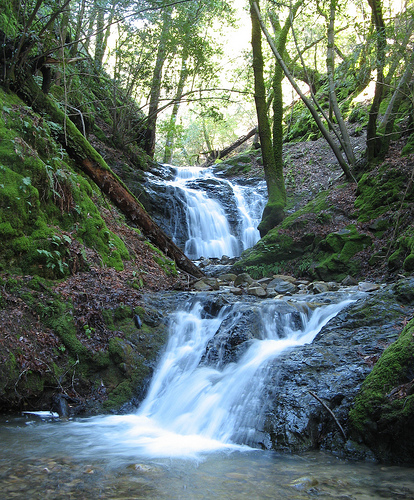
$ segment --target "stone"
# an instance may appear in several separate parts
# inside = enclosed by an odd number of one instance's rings
[[[230,287],[229,291],[233,294],[236,295],[242,295],[243,291],[241,288],[235,287]]]
[[[201,279],[205,284],[209,285],[212,289],[213,290],[219,290],[219,283],[217,279],[218,278],[207,277],[205,277]]]
[[[358,285],[358,290],[362,291],[363,292],[369,292],[377,290],[380,288],[380,285],[376,284],[377,283],[365,282],[360,282]]]
[[[194,289],[198,291],[212,291],[213,289],[213,288],[202,280],[198,280],[194,285]]]
[[[268,282],[267,288],[269,291],[273,289],[274,290],[279,294],[291,294],[296,292],[296,287],[292,282],[283,280],[280,278],[274,278],[269,284]]]
[[[358,285],[358,281],[354,278],[349,275],[342,280],[341,284],[344,286],[353,286]]]
[[[265,289],[260,286],[251,286],[247,288],[247,293],[250,295],[256,296],[257,297],[262,298],[267,296],[267,293]]]
[[[279,279],[277,280],[287,281],[291,283],[296,283],[297,279],[293,277],[288,275],[273,275],[273,279]]]
[[[325,293],[329,291],[329,287],[327,283],[323,282],[315,282],[311,285],[311,289],[313,293],[317,294],[321,293]]]
[[[218,278],[220,281],[228,283],[233,282],[234,282],[237,277],[237,275],[232,273],[224,273],[226,274],[219,275]]]
[[[238,275],[234,281],[234,285],[237,286],[243,284],[250,284],[254,281],[248,273],[240,273],[242,274]]]
[[[266,416],[263,427],[264,431],[260,441],[268,448],[278,451],[303,452],[317,448],[334,451],[338,455],[353,457],[355,453],[349,450],[334,420],[318,401],[310,395],[309,391],[314,393],[327,404],[343,427],[347,429],[350,410],[353,406],[355,398],[365,378],[372,369],[372,364],[366,360],[378,358],[389,343],[398,338],[401,327],[396,328],[407,313],[403,304],[399,304],[392,286],[383,288],[369,295],[362,296],[326,324],[312,342],[285,352],[271,363],[269,370],[271,374],[264,393],[265,401],[263,411]],[[377,441],[381,442],[383,436],[377,436]]]

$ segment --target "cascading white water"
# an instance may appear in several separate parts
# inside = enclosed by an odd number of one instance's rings
[[[278,311],[282,301],[265,301],[254,306],[259,307],[263,327],[249,342],[246,350],[237,361],[225,364],[217,363],[212,367],[202,362],[207,345],[227,319],[233,327],[241,317],[236,306],[223,308],[216,318],[203,314],[203,304],[197,300],[191,307],[174,314],[171,324],[170,338],[164,354],[155,373],[146,398],[135,415],[103,417],[93,420],[106,434],[108,439],[124,454],[132,450],[150,457],[181,456],[190,457],[202,452],[236,448],[252,443],[261,415],[261,394],[270,364],[283,352],[290,348],[311,342],[324,325],[352,300],[346,300],[336,304],[332,304],[312,309],[299,302],[295,322],[290,314],[280,315]],[[302,327],[298,328],[298,313]]]
[[[210,168],[190,167],[176,168],[177,174],[171,184],[181,191],[184,199],[188,237],[185,243],[184,251],[189,258],[196,259],[201,257],[220,258],[224,255],[231,257],[239,256],[243,250],[252,246],[259,240],[260,236],[257,228],[265,203],[265,197],[257,190],[250,187],[243,187],[234,185],[228,181],[216,178]],[[233,194],[238,220],[236,227],[230,227],[223,205],[219,200],[208,196],[205,190],[194,187],[197,181],[211,181],[226,187],[228,192]]]

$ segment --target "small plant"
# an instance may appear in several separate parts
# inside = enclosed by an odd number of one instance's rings
[[[71,244],[71,238],[66,235],[59,236],[55,235],[51,239],[51,244],[58,248],[55,250],[37,249],[37,252],[41,255],[45,257],[46,263],[46,267],[51,270],[62,276],[66,274],[68,269],[68,265],[65,259],[68,253],[67,247]]]
[[[95,328],[91,327],[87,324],[86,323],[83,327],[84,331],[85,334],[88,339],[91,339],[92,334],[95,332]]]

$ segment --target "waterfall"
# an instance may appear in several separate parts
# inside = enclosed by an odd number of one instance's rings
[[[236,257],[240,255],[242,251],[254,245],[261,238],[257,229],[266,201],[266,190],[264,181],[255,180],[253,185],[241,185],[219,177],[214,174],[214,168],[188,167],[182,167],[178,168],[165,165],[164,169],[170,169],[174,176],[172,180],[159,179],[152,175],[148,176],[153,197],[156,190],[155,186],[166,189],[168,197],[159,203],[167,206],[162,207],[163,224],[175,243],[182,247],[187,256],[192,259],[207,258]]]
[[[311,342],[325,324],[352,301],[345,300],[337,304],[325,305],[314,309],[302,302],[287,305],[284,301],[263,301],[254,305],[261,323],[259,331],[253,332],[236,360],[224,363],[222,358],[212,363],[206,362],[206,350],[219,331],[225,336],[238,328],[242,324],[243,314],[253,306],[240,303],[225,307],[214,317],[207,313],[202,301],[196,299],[188,303],[184,309],[174,314],[171,319],[169,341],[153,377],[147,396],[135,414],[98,418],[99,428],[107,430],[108,439],[124,453],[132,449],[150,457],[183,456],[190,457],[205,452],[255,445],[257,430],[261,424],[263,403],[262,394],[269,372],[279,356],[286,350]]]

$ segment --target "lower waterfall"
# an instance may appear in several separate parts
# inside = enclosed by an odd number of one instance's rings
[[[98,432],[97,442],[107,438],[120,455],[132,452],[148,457],[195,457],[199,454],[224,449],[249,449],[248,446],[258,447],[258,430],[261,426],[263,402],[261,396],[269,370],[273,369],[278,356],[288,349],[311,342],[325,324],[352,301],[348,299],[337,303],[313,308],[304,302],[290,303],[280,300],[270,300],[247,305],[239,303],[223,307],[215,317],[210,314],[201,300],[195,299],[187,304],[184,309],[174,314],[171,321],[169,342],[154,374],[147,396],[135,414],[98,417],[76,424],[85,438],[95,434],[93,428]],[[258,308],[258,314],[261,319],[261,327],[243,346],[237,359],[226,363],[220,357],[212,363],[208,361],[208,348],[218,331],[225,337],[227,333],[236,331],[244,313],[253,308]]]

